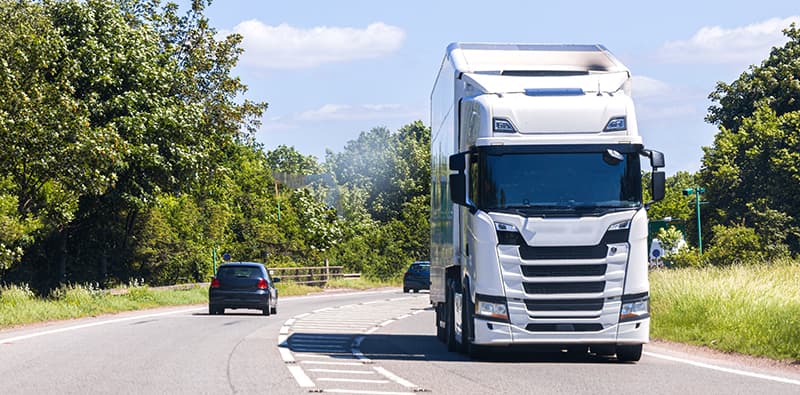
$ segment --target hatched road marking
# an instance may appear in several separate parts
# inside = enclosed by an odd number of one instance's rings
[[[420,313],[430,305],[426,296],[411,296],[386,299],[319,309],[292,317],[281,326],[278,344],[281,355],[301,388],[312,388],[316,392],[387,395],[400,394],[412,394],[407,389],[420,390],[418,386],[380,366],[374,366],[375,362],[371,360],[361,352],[360,348],[365,336],[393,323]],[[368,385],[376,390],[320,387],[320,384],[355,384]],[[375,379],[356,378],[357,375],[377,375],[383,376]],[[357,367],[370,368],[369,370],[357,369]]]

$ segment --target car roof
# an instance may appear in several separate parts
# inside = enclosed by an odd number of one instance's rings
[[[230,262],[219,265],[219,268],[225,267],[238,266],[259,267],[264,267],[265,269],[265,265],[261,263],[253,262]]]

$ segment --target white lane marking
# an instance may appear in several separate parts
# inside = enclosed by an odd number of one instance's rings
[[[372,371],[350,370],[332,369],[314,368],[309,369],[309,371],[323,373],[351,374],[362,375],[373,375],[377,372]]]
[[[333,307],[327,307],[318,309],[312,311],[312,313],[319,313],[327,311],[333,310]]]
[[[800,381],[781,377],[751,372],[723,367],[676,357],[650,352],[643,352],[643,354],[653,357],[686,364],[708,369],[744,376],[779,382],[789,384],[800,385]]]
[[[353,360],[355,359],[352,355],[348,354],[342,354],[332,355],[328,352],[324,353],[306,352],[298,352],[294,354],[301,358],[307,358],[338,359],[342,359]]]
[[[394,322],[395,321],[394,319],[390,319],[390,320],[385,321],[378,325],[381,327],[384,327]]]
[[[296,319],[294,318],[292,318],[285,321],[286,322],[282,325],[287,326],[291,326],[295,323]]]
[[[287,339],[288,341],[288,335],[284,334],[278,336],[278,344],[280,347],[284,347],[288,346]]]
[[[308,377],[300,366],[292,365],[286,366],[297,382],[300,387],[314,387],[315,385],[312,380]]]
[[[379,380],[359,379],[337,378],[318,378],[317,381],[336,382],[360,383],[373,384],[387,384],[390,382],[387,380]]]
[[[424,311],[426,310],[417,310],[415,311],[411,314],[416,315],[422,313],[426,312]]]
[[[331,339],[319,338],[313,339],[299,338],[293,337],[290,342],[292,344],[329,344],[327,345],[334,344],[350,344],[349,339]]]
[[[285,335],[289,333],[289,331],[290,327],[286,326],[282,326],[280,330],[279,334]]]
[[[294,339],[302,338],[303,339],[327,339],[334,338],[345,339],[349,339],[351,335],[343,334],[326,334],[322,333],[318,334],[308,333],[296,333],[291,337]]]
[[[375,332],[381,328],[377,326],[366,331],[365,334],[371,334]]]
[[[398,317],[396,317],[396,320],[399,320],[407,318],[411,316],[410,314],[405,314],[403,315],[402,315]]]
[[[412,392],[397,392],[375,391],[361,390],[339,389],[324,389],[324,392],[329,393],[339,393],[354,394],[377,395],[417,395]]]
[[[331,350],[345,350],[349,349],[349,345],[341,344],[336,345],[334,344],[290,344],[289,348],[293,350],[297,350],[301,349],[315,351],[319,352],[323,352]]]
[[[192,308],[190,309],[185,309],[158,313],[148,314],[122,318],[112,319],[102,321],[76,325],[33,333],[29,334],[0,339],[0,344],[4,344],[27,339],[54,334],[82,329],[104,325],[123,322],[170,315],[180,314],[195,311],[204,310],[207,308]]]
[[[279,348],[279,351],[284,362],[291,363],[291,362],[295,362],[295,360],[290,350],[286,348]]]
[[[296,319],[300,319],[308,316],[312,314],[310,313],[304,313],[297,315],[292,318]]]
[[[419,387],[408,381],[390,372],[382,367],[374,367],[372,368],[385,377],[407,388],[419,388]]]
[[[303,360],[305,361],[300,361],[301,364],[313,364],[328,365],[349,366],[363,366],[363,363],[359,362],[341,362],[319,361],[309,361]]]

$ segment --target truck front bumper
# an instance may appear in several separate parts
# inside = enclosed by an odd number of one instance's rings
[[[616,324],[595,332],[533,332],[512,324],[486,320],[475,317],[475,335],[473,344],[495,346],[550,344],[605,344],[628,345],[643,344],[649,342],[649,324],[650,318]]]

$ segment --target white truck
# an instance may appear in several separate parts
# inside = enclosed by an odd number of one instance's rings
[[[639,361],[643,344],[649,341],[648,222],[642,195],[642,159],[651,169],[651,203],[664,197],[664,154],[645,148],[638,133],[629,70],[602,45],[452,44],[448,47],[431,95],[432,165],[431,227],[431,301],[436,313],[437,337],[446,343],[449,350],[478,354],[501,347],[527,345],[535,349],[559,349],[617,357],[621,361]]]

